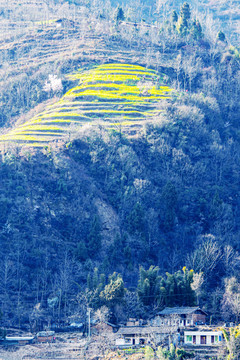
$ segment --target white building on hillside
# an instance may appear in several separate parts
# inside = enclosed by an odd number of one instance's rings
[[[222,331],[209,330],[199,330],[197,331],[184,331],[184,345],[200,345],[204,346],[205,345],[209,346],[216,345],[221,345],[223,340],[223,336]]]

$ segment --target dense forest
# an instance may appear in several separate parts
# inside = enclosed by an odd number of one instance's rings
[[[239,186],[240,182],[240,131],[239,124],[240,66],[239,47],[231,45],[221,26],[215,33],[209,33],[207,24],[196,17],[189,4],[170,9],[165,18],[151,29],[146,29],[146,20],[137,30],[135,25],[123,27],[123,20],[135,23],[136,19],[126,19],[127,7],[105,6],[105,13],[100,13],[100,2],[93,2],[91,18],[87,20],[90,8],[81,3],[81,7],[86,9],[79,24],[67,23],[59,39],[71,45],[77,39],[79,30],[87,44],[92,35],[103,38],[105,49],[119,49],[120,59],[127,48],[133,61],[165,73],[165,82],[176,90],[170,100],[161,103],[161,113],[153,123],[148,123],[133,136],[129,136],[118,126],[110,130],[100,126],[87,126],[81,131],[68,135],[63,141],[51,143],[42,150],[20,147],[15,144],[2,147],[0,169],[0,252],[0,305],[2,326],[29,326],[36,331],[48,323],[68,322],[71,315],[85,319],[87,308],[97,309],[107,307],[113,323],[124,321],[129,317],[147,317],[156,310],[165,306],[184,305],[201,305],[215,321],[237,321],[239,314],[240,279],[239,275],[240,227],[238,220],[240,213]],[[34,35],[34,45],[25,46],[27,39],[22,31],[13,34],[12,47],[4,49],[5,39],[1,43],[1,109],[0,119],[3,131],[30,116],[58,98],[73,86],[65,76],[80,67],[88,68],[100,63],[116,61],[116,56],[106,51],[106,56],[100,59],[97,54],[76,53],[67,58],[47,59],[23,70],[15,64],[22,59],[37,57],[41,36],[56,35],[56,30],[48,32],[43,23]],[[46,92],[44,87],[47,77],[53,73],[62,78],[62,87],[56,91]],[[23,36],[24,40],[19,48],[15,47]],[[1,14],[6,21],[9,15]]]

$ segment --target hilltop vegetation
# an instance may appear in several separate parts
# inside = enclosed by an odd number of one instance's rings
[[[167,76],[165,80],[170,81],[169,85],[176,89],[184,82],[184,89],[198,85],[199,80],[205,80],[204,94],[222,97],[219,92],[229,84],[228,78],[225,85],[221,70],[219,78],[215,70],[221,61],[229,62],[232,68],[233,58],[239,56],[238,49],[230,46],[225,41],[216,41],[218,32],[222,29],[220,24],[215,26],[211,21],[211,33],[205,21],[198,18],[191,8],[191,18],[188,22],[188,31],[184,34],[179,34],[178,29],[184,30],[185,26],[173,30],[176,24],[170,8],[165,14],[164,21],[159,16],[159,21],[148,24],[140,18],[141,10],[135,20],[134,13],[124,8],[125,23],[116,20],[116,9],[110,5],[103,7],[100,2],[95,2],[88,5],[84,2],[79,6],[62,2],[56,4],[52,3],[44,8],[44,3],[31,0],[20,4],[16,1],[8,4],[2,9],[0,21],[2,40],[0,46],[0,57],[1,61],[0,76],[0,120],[1,126],[11,126],[18,118],[30,119],[35,115],[45,109],[45,101],[55,96],[59,99],[71,86],[65,76],[79,69],[110,62],[117,63],[121,62],[138,64],[156,69]],[[50,75],[62,80],[62,87],[50,92],[46,90],[45,84]],[[181,20],[179,4],[175,6],[175,15]],[[227,75],[232,79],[235,70],[231,70]],[[219,89],[217,85],[218,80],[222,82]],[[199,23],[202,29],[199,34]],[[223,103],[228,103],[223,97]],[[39,109],[39,103],[44,105]]]
[[[1,140],[11,140],[9,146],[2,141],[1,163],[0,224],[1,250],[0,304],[2,325],[30,325],[35,330],[50,322],[67,321],[72,314],[85,317],[87,305],[96,309],[105,305],[111,310],[111,321],[125,320],[128,315],[146,317],[155,309],[167,305],[192,305],[199,301],[216,321],[223,318],[234,320],[238,316],[234,302],[239,297],[239,198],[239,95],[240,89],[239,50],[228,43],[228,38],[222,33],[209,34],[202,19],[195,18],[191,7],[185,5],[166,17],[165,22],[150,24],[142,21],[135,24],[134,17],[127,19],[127,9],[123,8],[124,22],[118,18],[114,9],[108,4],[103,13],[99,2],[93,5],[82,4],[78,7],[48,8],[50,16],[39,19],[30,12],[28,21],[20,11],[15,18],[21,22],[10,31],[11,11],[2,15],[9,32],[5,33],[0,46],[2,65],[0,72],[1,122],[3,129]],[[36,141],[45,147],[37,151]],[[59,21],[52,16],[61,14]],[[57,81],[54,88],[51,81]]]

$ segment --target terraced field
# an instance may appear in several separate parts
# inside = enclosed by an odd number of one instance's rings
[[[13,142],[29,146],[40,147],[44,146],[52,141],[60,139],[66,139],[68,134],[77,130],[87,124],[96,125],[101,124],[109,128],[117,128],[121,127],[121,131],[125,132],[129,134],[136,132],[147,121],[153,122],[161,110],[159,105],[162,99],[170,99],[173,90],[162,84],[162,79],[154,70],[148,69],[138,65],[122,64],[105,64],[88,71],[80,70],[75,74],[69,76],[72,81],[78,80],[78,85],[73,88],[64,95],[60,101],[46,108],[46,110],[30,120],[5,134],[0,136],[0,143]]]

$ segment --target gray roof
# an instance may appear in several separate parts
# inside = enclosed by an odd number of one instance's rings
[[[117,334],[120,335],[127,335],[131,334],[140,335],[146,335],[150,334],[155,333],[159,334],[166,333],[166,327],[154,326],[129,326],[127,327],[122,327],[118,330]]]
[[[104,323],[114,328],[117,328],[118,326],[109,322],[105,321],[104,322]]]
[[[55,331],[41,331],[37,333],[37,336],[40,337],[44,337],[53,336],[55,333]]]
[[[171,307],[167,307],[161,311],[156,314],[159,315],[184,315],[191,314],[197,311],[198,310],[200,310],[203,314],[208,315],[199,307],[175,307],[169,308]]]
[[[4,339],[7,341],[29,341],[34,339],[34,336],[19,337],[13,336],[8,336]]]

